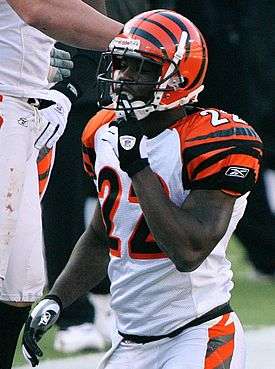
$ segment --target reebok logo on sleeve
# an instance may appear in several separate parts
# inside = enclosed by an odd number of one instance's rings
[[[249,171],[249,169],[248,168],[238,167],[230,167],[226,170],[225,174],[226,176],[235,177],[244,178],[248,175]]]

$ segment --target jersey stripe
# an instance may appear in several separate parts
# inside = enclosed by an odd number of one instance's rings
[[[235,128],[226,129],[213,132],[210,133],[206,135],[203,135],[191,138],[186,140],[186,142],[189,142],[201,140],[206,140],[210,138],[224,137],[233,136],[247,136],[259,138],[259,137],[255,130],[251,127],[233,127]]]
[[[183,152],[183,159],[185,163],[188,163],[196,157],[210,152],[213,150],[216,150],[220,148],[230,148],[235,146],[248,148],[248,149],[252,147],[259,150],[257,150],[259,157],[262,155],[262,151],[263,147],[262,142],[257,140],[232,139],[230,140],[216,141],[208,143],[203,143],[199,145],[189,147],[184,149]]]
[[[261,159],[259,157],[259,152],[255,150],[247,148],[246,149],[237,147],[234,147],[230,149],[217,154],[210,157],[202,161],[199,158],[200,163],[192,172],[191,180],[192,179],[194,179],[197,175],[200,172],[216,163],[217,163],[231,155],[238,155],[238,159],[241,159],[241,157],[245,156],[251,160],[251,156],[257,159]],[[249,154],[248,156],[248,152],[249,150]]]
[[[96,158],[96,154],[94,148],[85,146],[86,145],[82,145],[82,153],[84,168],[87,173],[92,177],[95,177],[95,169],[94,169]]]
[[[235,342],[234,344],[235,336],[235,326],[234,322],[229,323],[229,314],[225,314],[220,322],[208,329],[209,342],[208,342],[204,369],[230,369],[232,359],[234,350]]]

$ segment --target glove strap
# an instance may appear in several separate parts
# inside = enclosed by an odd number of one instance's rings
[[[55,84],[51,89],[51,90],[55,90],[60,92],[66,96],[70,101],[72,104],[76,102],[79,97],[81,97],[82,93],[82,92],[78,84],[65,80]]]
[[[57,295],[51,294],[47,294],[49,295],[44,296],[43,300],[45,299],[49,299],[53,300],[58,304],[60,308],[60,312],[64,311],[63,310],[63,305],[61,300]]]

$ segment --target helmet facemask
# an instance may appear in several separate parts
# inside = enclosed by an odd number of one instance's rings
[[[154,55],[144,55],[143,53],[123,48],[114,47],[111,51],[103,53],[102,54],[98,72],[98,101],[100,106],[106,109],[116,110],[120,116],[125,112],[134,111],[140,120],[154,110],[152,104],[154,97],[154,93],[158,90],[161,78],[161,72],[164,60],[158,56]],[[120,71],[128,65],[129,63],[134,71],[131,78],[127,78],[119,77]],[[106,100],[105,96],[109,96],[109,100]],[[105,105],[114,103],[108,106]]]

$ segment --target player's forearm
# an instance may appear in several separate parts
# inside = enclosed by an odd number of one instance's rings
[[[148,167],[138,173],[132,178],[134,188],[148,225],[155,239],[159,246],[173,262],[180,271],[188,272],[196,269],[203,261],[211,251],[223,234],[224,229],[207,218],[211,218],[211,214],[200,214],[199,203],[188,209],[183,209],[175,205],[164,191],[159,180],[149,167]],[[213,224],[217,226],[213,230]]]
[[[30,25],[38,29],[56,40],[81,48],[100,50],[106,49],[109,43],[114,36],[119,33],[122,28],[122,24],[103,15],[81,0],[16,0],[8,0],[8,2],[23,20]]]
[[[61,300],[64,307],[68,306],[81,296],[82,296],[89,291],[95,286],[106,276],[109,259],[107,248],[95,235],[89,227],[81,237],[77,243],[65,268],[55,283],[49,294],[57,295]]]

